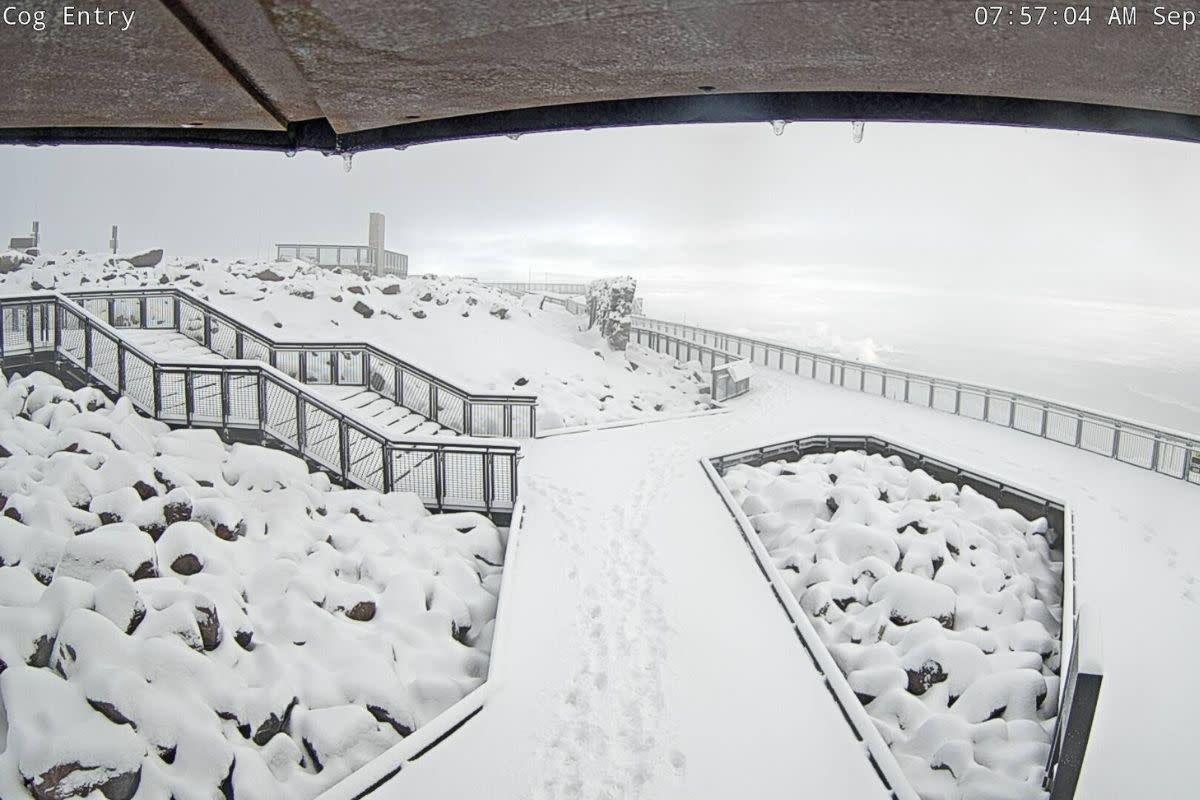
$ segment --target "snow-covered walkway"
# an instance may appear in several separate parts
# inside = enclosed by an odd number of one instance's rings
[[[521,492],[527,507],[511,598],[509,666],[481,714],[381,788],[372,797],[607,798],[683,798],[774,797],[871,798],[886,795],[780,610],[727,512],[696,462],[700,457],[811,434],[873,433],[1066,500],[1074,508],[1079,568],[1078,599],[1095,604],[1103,625],[1106,677],[1078,796],[1181,797],[1200,703],[1191,686],[1200,655],[1200,488],[1010,430],[814,383],[781,373],[759,372],[753,394],[734,402],[730,414],[538,440],[528,445]]]

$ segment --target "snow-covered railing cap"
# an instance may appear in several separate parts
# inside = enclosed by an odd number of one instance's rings
[[[753,373],[753,368],[749,361],[745,360],[741,360],[714,367],[713,372],[723,371],[727,373],[730,379],[737,382],[751,378]]]

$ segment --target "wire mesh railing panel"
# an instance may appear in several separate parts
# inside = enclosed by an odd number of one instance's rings
[[[535,432],[536,412],[536,407],[532,405],[519,405],[515,404],[508,406],[511,417],[511,430],[509,435],[515,438],[528,438],[533,436]]]
[[[292,389],[271,378],[263,376],[265,401],[264,416],[264,430],[272,436],[293,447],[297,447],[297,395]]]
[[[1156,470],[1170,476],[1178,478],[1186,477],[1188,454],[1187,448],[1176,443],[1161,442]]]
[[[833,383],[835,380],[835,369],[832,363],[824,361],[817,361],[816,368],[815,379],[820,382],[825,383]]]
[[[1014,408],[1014,405],[1011,399],[1006,397],[998,397],[993,395],[990,399],[988,410],[987,421],[997,424],[1004,425],[1008,425]]]
[[[430,385],[428,381],[410,372],[404,371],[402,380],[403,384],[402,405],[426,417],[430,417]]]
[[[140,297],[119,297],[113,299],[110,324],[116,328],[142,328],[144,324],[142,318]]]
[[[372,358],[370,364],[370,374],[368,384],[370,389],[387,398],[395,400],[396,396],[396,368],[393,362]]]
[[[9,355],[15,355],[33,352],[33,346],[29,334],[29,322],[31,311],[31,305],[6,305],[0,308],[3,318],[0,322],[3,327],[4,354]]]
[[[33,349],[43,351],[55,349],[55,325],[57,317],[57,305],[53,300],[34,304]]]
[[[485,456],[482,452],[473,453],[445,452],[443,456],[443,502],[450,506],[485,507],[487,499],[484,492],[484,466]]]
[[[322,408],[312,405],[305,401],[304,406],[305,441],[303,453],[318,463],[337,472],[341,471],[339,420]]]
[[[960,393],[960,415],[979,420],[983,420],[985,416],[985,406],[987,402],[984,395],[980,393],[964,389]]]
[[[185,300],[180,300],[179,305],[179,332],[200,344],[204,344],[205,319],[207,315],[200,308]]]
[[[250,334],[243,332],[242,339],[242,358],[248,360],[252,360],[266,363],[270,363],[270,349],[266,342]]]
[[[127,350],[123,352],[125,381],[124,394],[129,397],[136,407],[143,411],[153,414],[154,410],[154,367],[152,363],[133,352]]]
[[[186,374],[184,370],[159,369],[159,419],[169,422],[187,422],[187,397]]]
[[[441,390],[438,394],[438,405],[436,421],[443,426],[460,433],[464,432],[464,401],[462,397]]]
[[[883,390],[883,374],[873,371],[864,371],[863,392],[874,395],[881,395]]]
[[[217,318],[210,318],[209,326],[210,330],[209,349],[227,359],[237,358],[237,331],[235,327]]]
[[[1080,420],[1076,417],[1048,409],[1045,415],[1045,436],[1060,443],[1075,444],[1080,434],[1079,428]]]
[[[336,354],[331,350],[306,350],[303,355],[305,365],[304,382],[319,385],[327,385],[333,383],[333,373],[332,360]]]
[[[516,486],[514,480],[516,468],[516,455],[509,455],[496,454],[491,457],[492,481],[492,506],[500,508],[513,508],[516,492]]]
[[[1153,464],[1155,445],[1154,437],[1125,429],[1120,431],[1120,435],[1117,441],[1117,452],[1116,457],[1121,461],[1146,468],[1150,468]]]
[[[87,312],[105,322],[110,322],[108,300],[103,298],[86,298],[79,303]]]
[[[845,365],[842,378],[842,385],[851,389],[858,390],[864,378],[864,370],[859,367],[851,365]]]
[[[392,474],[392,491],[411,492],[419,496],[425,504],[437,503],[436,452],[427,450],[393,449],[392,454],[393,461]]]
[[[298,351],[286,350],[281,351],[277,351],[275,355],[275,364],[276,368],[293,379],[299,379],[300,371],[300,354]]]
[[[956,409],[957,399],[957,393],[954,388],[938,385],[934,385],[932,389],[932,400],[931,407],[938,410],[945,411],[953,413]]]
[[[884,376],[883,396],[893,400],[903,401],[905,396],[905,379],[901,376],[888,374]]]
[[[259,404],[259,375],[255,373],[231,373],[228,379],[228,396],[227,423],[232,426],[243,427],[258,427],[261,419]]]
[[[477,436],[505,436],[504,426],[505,406],[500,404],[486,403],[473,403],[471,407],[472,435]],[[513,407],[514,413],[518,411],[520,407]]]
[[[190,391],[192,402],[192,414],[191,418],[193,422],[212,424],[220,424],[223,419],[223,405],[221,373],[192,371],[190,375],[191,380]]]
[[[115,337],[97,328],[91,328],[91,362],[90,373],[95,379],[114,390],[118,390],[118,343]]]
[[[342,385],[351,385],[360,386],[365,385],[364,372],[364,353],[360,350],[337,351],[335,360],[337,371],[337,382]]]
[[[146,318],[144,322],[144,327],[160,329],[175,327],[174,310],[174,301],[173,297],[151,296],[146,298]]]
[[[1091,420],[1081,419],[1075,423],[1081,426],[1078,442],[1080,447],[1093,452],[1111,455],[1114,451],[1116,431],[1109,425]]]
[[[933,388],[930,382],[910,379],[909,384],[908,403],[924,407],[929,407],[932,402],[932,392]]]
[[[346,432],[348,459],[347,463],[350,476],[364,486],[380,491],[384,490],[383,464],[384,460],[384,446],[383,442],[352,425],[346,425]]]
[[[1013,417],[1013,427],[1024,432],[1040,435],[1044,411],[1042,407],[1016,402]]]

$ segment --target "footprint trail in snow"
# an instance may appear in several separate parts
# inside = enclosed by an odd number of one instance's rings
[[[568,551],[580,600],[577,621],[582,646],[558,710],[537,755],[541,768],[532,796],[544,800],[563,798],[607,799],[648,797],[652,784],[664,774],[682,778],[686,760],[663,736],[664,688],[662,670],[670,627],[662,603],[663,574],[655,564],[656,553],[645,522],[655,491],[680,454],[660,453],[642,470],[634,488],[602,498],[610,507],[587,508],[580,502],[584,496],[547,481],[534,481],[539,503],[548,505],[556,528],[554,536]]]

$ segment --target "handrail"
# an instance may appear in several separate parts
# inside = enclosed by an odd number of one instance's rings
[[[104,314],[115,321],[117,300],[137,300],[140,304],[135,316],[137,327],[146,327],[149,320],[144,301],[151,298],[170,299],[175,303],[170,312],[169,327],[184,334],[181,304],[191,305],[201,315],[204,340],[200,342],[211,349],[211,320],[216,320],[232,330],[234,354],[242,354],[244,337],[248,337],[262,344],[266,363],[278,365],[280,353],[297,354],[296,378],[307,384],[306,360],[298,354],[323,351],[347,353],[360,352],[367,356],[358,372],[362,383],[336,379],[331,382],[369,385],[373,378],[372,362],[391,364],[396,371],[389,380],[381,375],[381,383],[390,383],[394,402],[428,417],[443,426],[467,435],[532,437],[536,432],[536,396],[517,394],[486,394],[464,389],[367,341],[279,341],[183,290],[173,287],[159,288],[140,287],[102,290],[70,291],[65,295],[83,303],[99,300],[108,301]],[[405,376],[411,376],[429,385],[410,387],[422,391],[415,402],[405,396]],[[438,404],[443,394],[457,399],[462,407],[444,409]],[[330,365],[331,374],[338,371]]]
[[[270,438],[326,469],[346,483],[385,491],[412,491],[428,506],[437,510],[477,510],[504,521],[511,512],[516,498],[520,444],[500,438],[394,436],[346,413],[314,394],[308,387],[270,364],[244,359],[207,362],[160,360],[128,341],[119,331],[61,293],[0,296],[0,359],[7,369],[23,364],[42,365],[77,374],[131,400],[136,408],[168,423],[221,428],[230,437],[236,431],[254,431],[260,439]]]
[[[717,330],[634,315],[631,328],[640,342],[640,333],[667,335],[678,341],[677,358],[685,345],[697,348],[700,361],[710,367],[717,357],[749,359],[752,363],[804,375],[814,380],[1003,426],[1091,452],[1192,483],[1200,483],[1200,438],[1194,435],[1029,394],[925,374],[864,363]],[[692,358],[690,347],[686,361]]]

